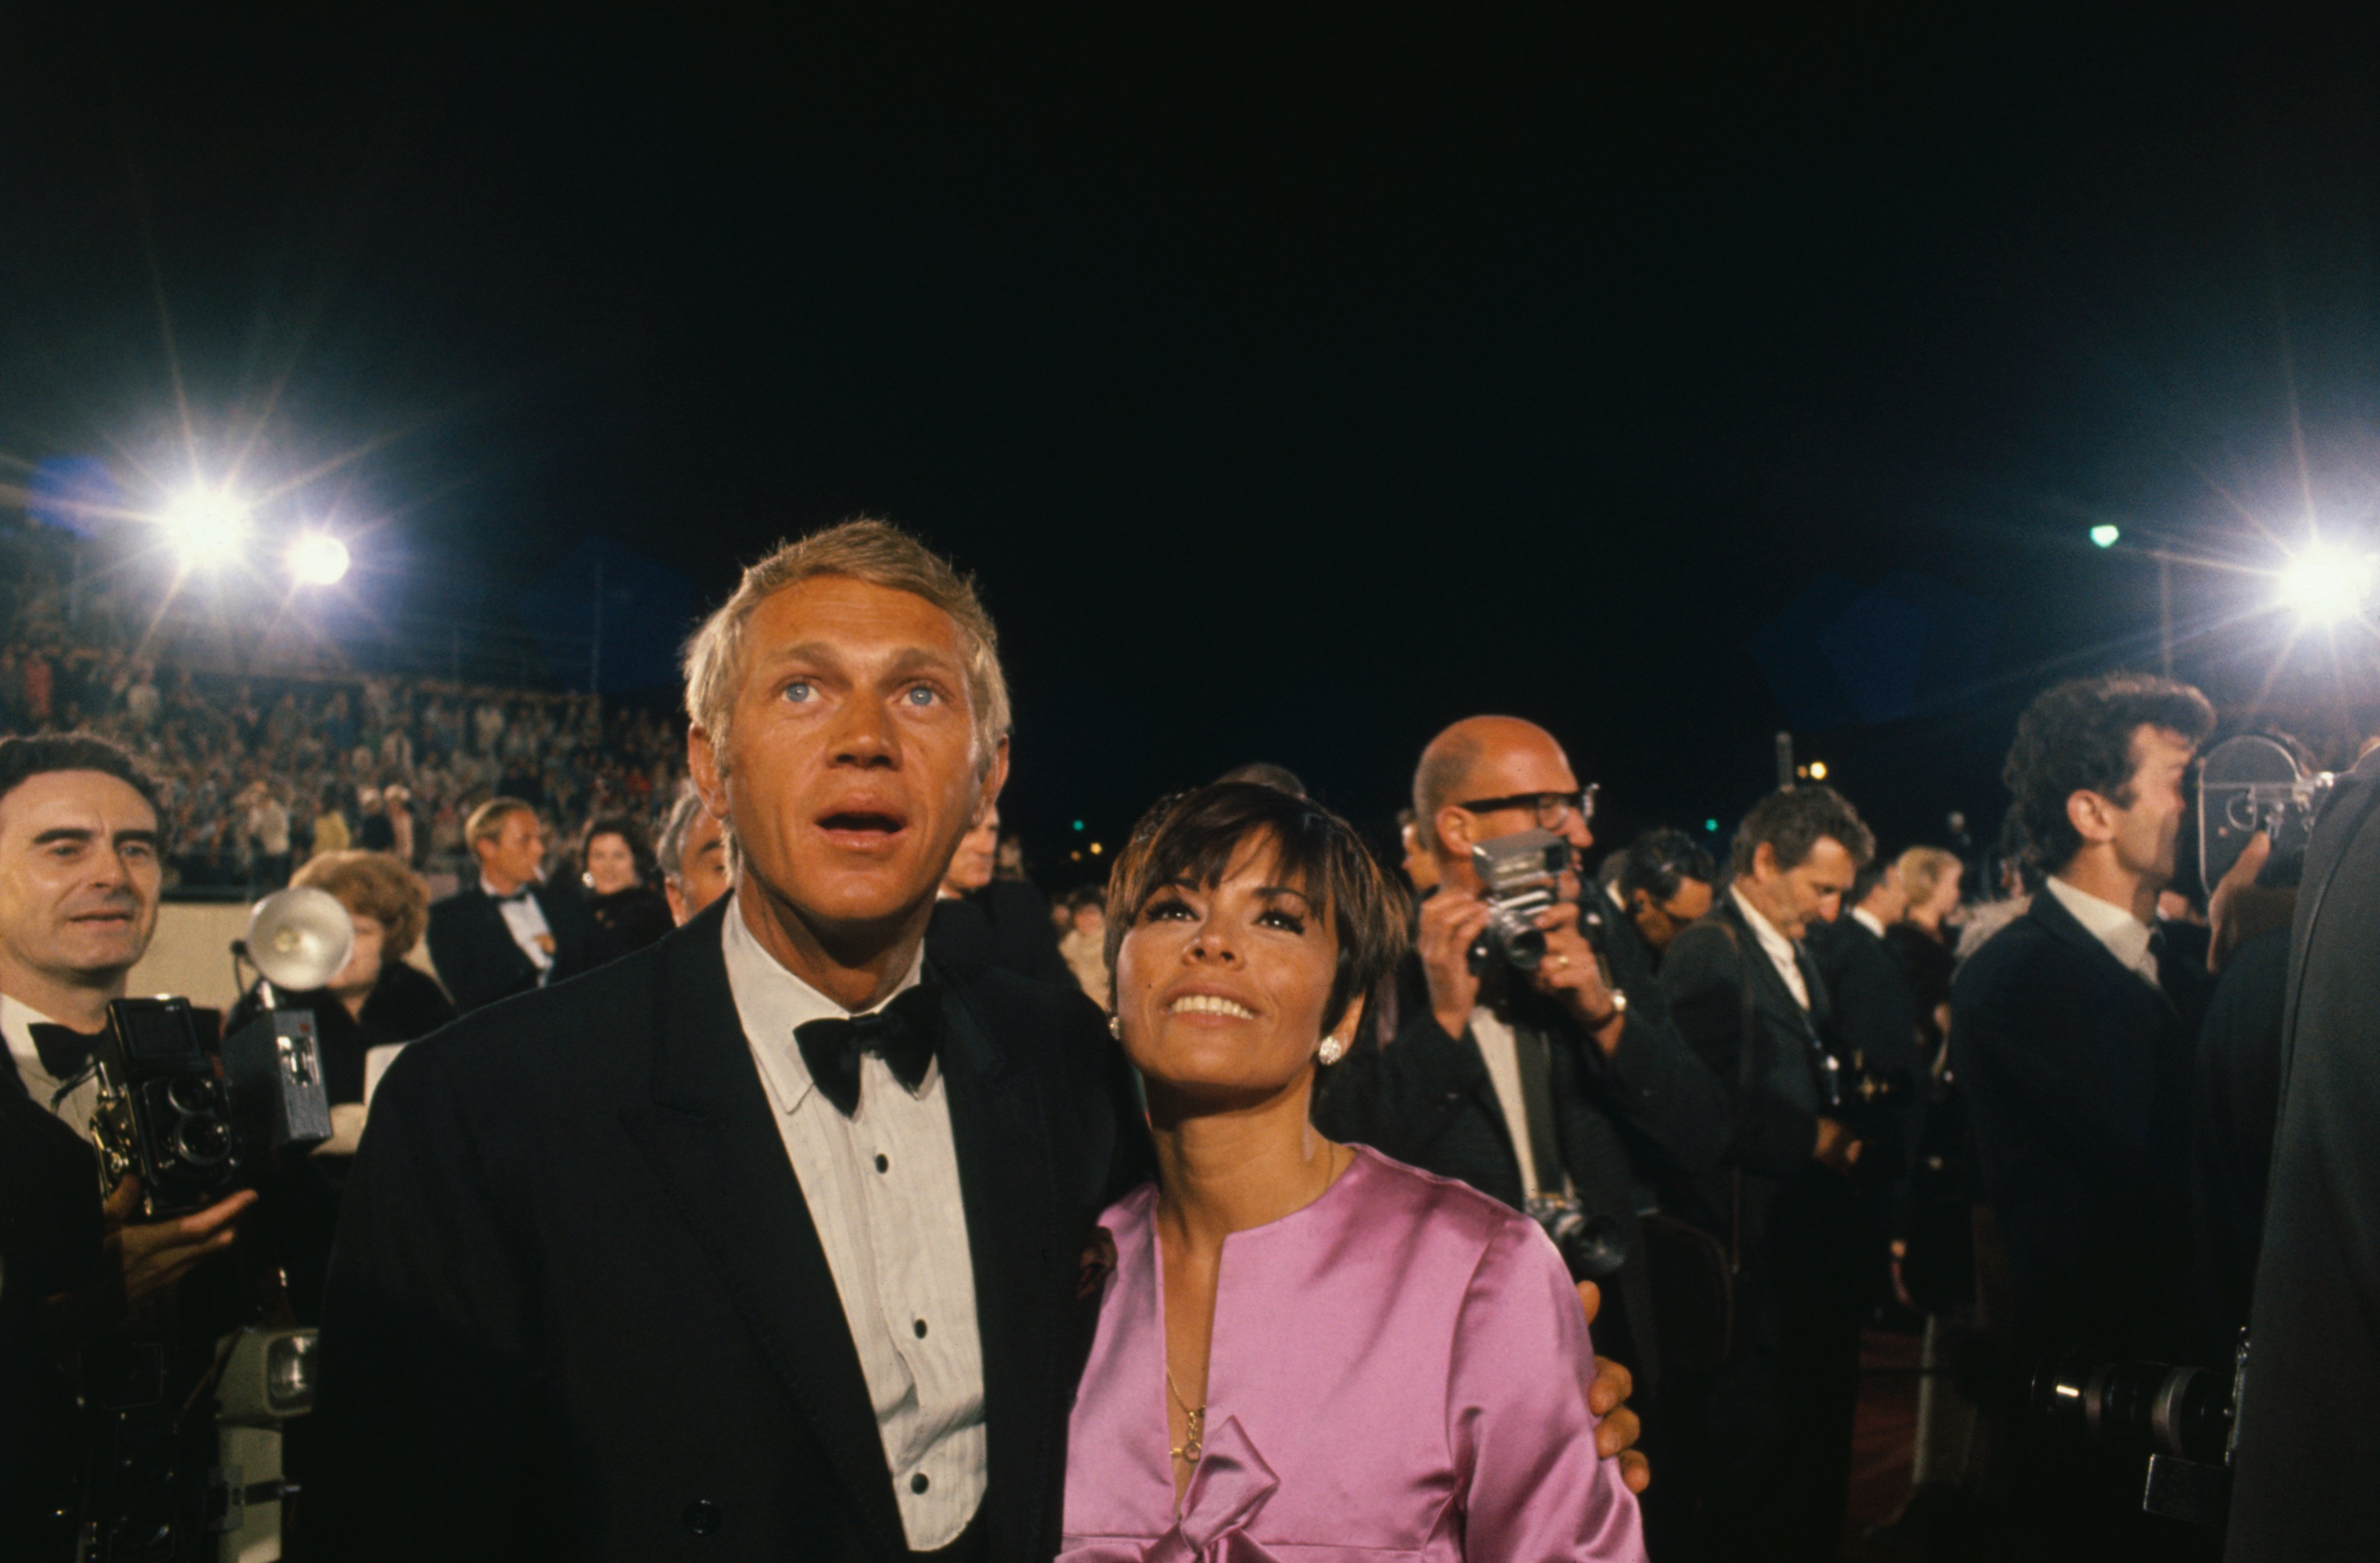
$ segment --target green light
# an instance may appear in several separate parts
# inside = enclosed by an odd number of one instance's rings
[[[2119,540],[2120,531],[2116,525],[2102,523],[2091,528],[2088,535],[2095,545],[2103,549],[2111,547]]]
[[[1082,832],[1087,828],[1084,820],[1077,819],[1072,822],[1072,828],[1077,832]]]
[[[1715,818],[1707,818],[1705,823],[1706,832],[1716,833],[1719,827],[1719,822]]]

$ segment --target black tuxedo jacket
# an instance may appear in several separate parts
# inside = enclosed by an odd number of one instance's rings
[[[2380,1529],[2380,1484],[2373,1482],[2374,1387],[2380,1375],[2380,751],[2365,756],[2342,782],[2318,821],[2305,861],[2289,963],[2279,1115],[2252,1305],[2252,1346],[2241,1400],[2227,1557],[2327,1560],[2368,1557]]]
[[[906,1545],[869,1396],[832,1274],[737,1017],[720,945],[731,896],[666,939],[578,980],[498,1006],[407,1050],[382,1081],[346,1196],[326,1312],[317,1441],[328,1462],[310,1485],[305,1520],[310,1558],[903,1559]],[[1083,1253],[1096,1214],[1151,1166],[1120,1052],[1082,995],[934,965],[945,999],[944,1070],[970,1239],[985,1375],[990,1485],[979,1517],[992,1559],[1022,1563],[1051,1557],[1060,1526],[1066,1418],[1097,1302],[1079,1294]]]
[[[1892,1082],[1895,1093],[1882,1103],[1852,1115],[1866,1146],[1860,1167],[1864,1178],[1906,1177],[1920,1125],[1918,1079],[1919,1005],[1912,981],[1891,946],[1846,910],[1832,923],[1811,929],[1807,944],[1827,992],[1833,1037],[1858,1066]]]
[[[466,1014],[504,998],[537,989],[537,968],[515,940],[496,900],[475,884],[431,907],[427,936],[432,964],[458,1010]],[[547,984],[563,982],[589,969],[594,928],[583,899],[565,887],[540,885],[530,890],[555,940],[555,962]]]
[[[1617,1317],[1597,1325],[1599,1349],[1608,1340],[1637,1374],[1644,1400],[1658,1386],[1658,1343],[1638,1217],[1638,1189],[1716,1165],[1725,1121],[1723,1093],[1678,1036],[1666,1013],[1658,985],[1621,957],[1613,960],[1613,981],[1631,999],[1618,1050],[1609,1057],[1559,1009],[1526,991],[1505,1007],[1514,1025],[1534,1025],[1548,1038],[1557,1132],[1566,1169],[1584,1208],[1618,1223],[1631,1256],[1616,1280]],[[1316,1126],[1332,1138],[1368,1144],[1389,1156],[1468,1184],[1516,1208],[1525,1200],[1518,1155],[1482,1054],[1470,1031],[1450,1038],[1433,1016],[1417,959],[1409,957],[1399,981],[1400,1030],[1385,1046],[1366,1031],[1340,1063],[1323,1071],[1312,1114]],[[1607,1327],[1614,1322],[1625,1331],[1624,1341]]]
[[[936,958],[971,965],[1001,967],[1023,976],[1064,986],[1078,986],[1058,950],[1049,903],[1029,882],[996,879],[976,893],[936,902],[928,934],[928,949]]]
[[[2081,1346],[2109,1355],[2189,1361],[2189,1130],[2192,1049],[2209,982],[2203,967],[2168,948],[2159,959],[2162,994],[2131,972],[2046,889],[1969,959],[1953,983],[1952,1059],[1969,1105],[1984,1188],[2008,1248],[2019,1350],[2026,1354]]]

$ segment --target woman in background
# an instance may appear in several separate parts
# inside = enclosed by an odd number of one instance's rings
[[[602,964],[658,941],[674,928],[665,897],[650,884],[653,862],[641,830],[625,816],[595,819],[587,828],[581,847],[582,876],[595,926],[593,962]]]

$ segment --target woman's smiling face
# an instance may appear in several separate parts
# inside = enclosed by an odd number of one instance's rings
[[[1156,886],[1122,937],[1116,962],[1117,1010],[1127,1054],[1152,1085],[1202,1100],[1269,1098],[1298,1082],[1311,1071],[1338,966],[1338,940],[1327,908],[1311,902],[1302,884],[1282,882],[1271,836],[1258,832],[1241,842],[1221,876],[1213,885],[1166,884]]]

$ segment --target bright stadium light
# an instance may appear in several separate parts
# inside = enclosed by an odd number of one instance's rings
[[[2336,544],[2316,542],[2291,559],[2279,575],[2280,600],[2310,621],[2331,622],[2357,613],[2371,593],[2380,572],[2380,555],[2356,555]]]
[[[2120,538],[2120,531],[2116,525],[2102,523],[2092,527],[2088,533],[2091,543],[2102,549],[2111,548]]]
[[[310,533],[300,537],[288,552],[287,564],[293,577],[301,584],[328,586],[340,580],[347,571],[351,561],[349,551],[338,538],[323,533]]]
[[[169,543],[187,568],[195,568],[226,563],[237,555],[250,527],[248,506],[227,494],[217,491],[195,490],[173,499],[160,520]]]

